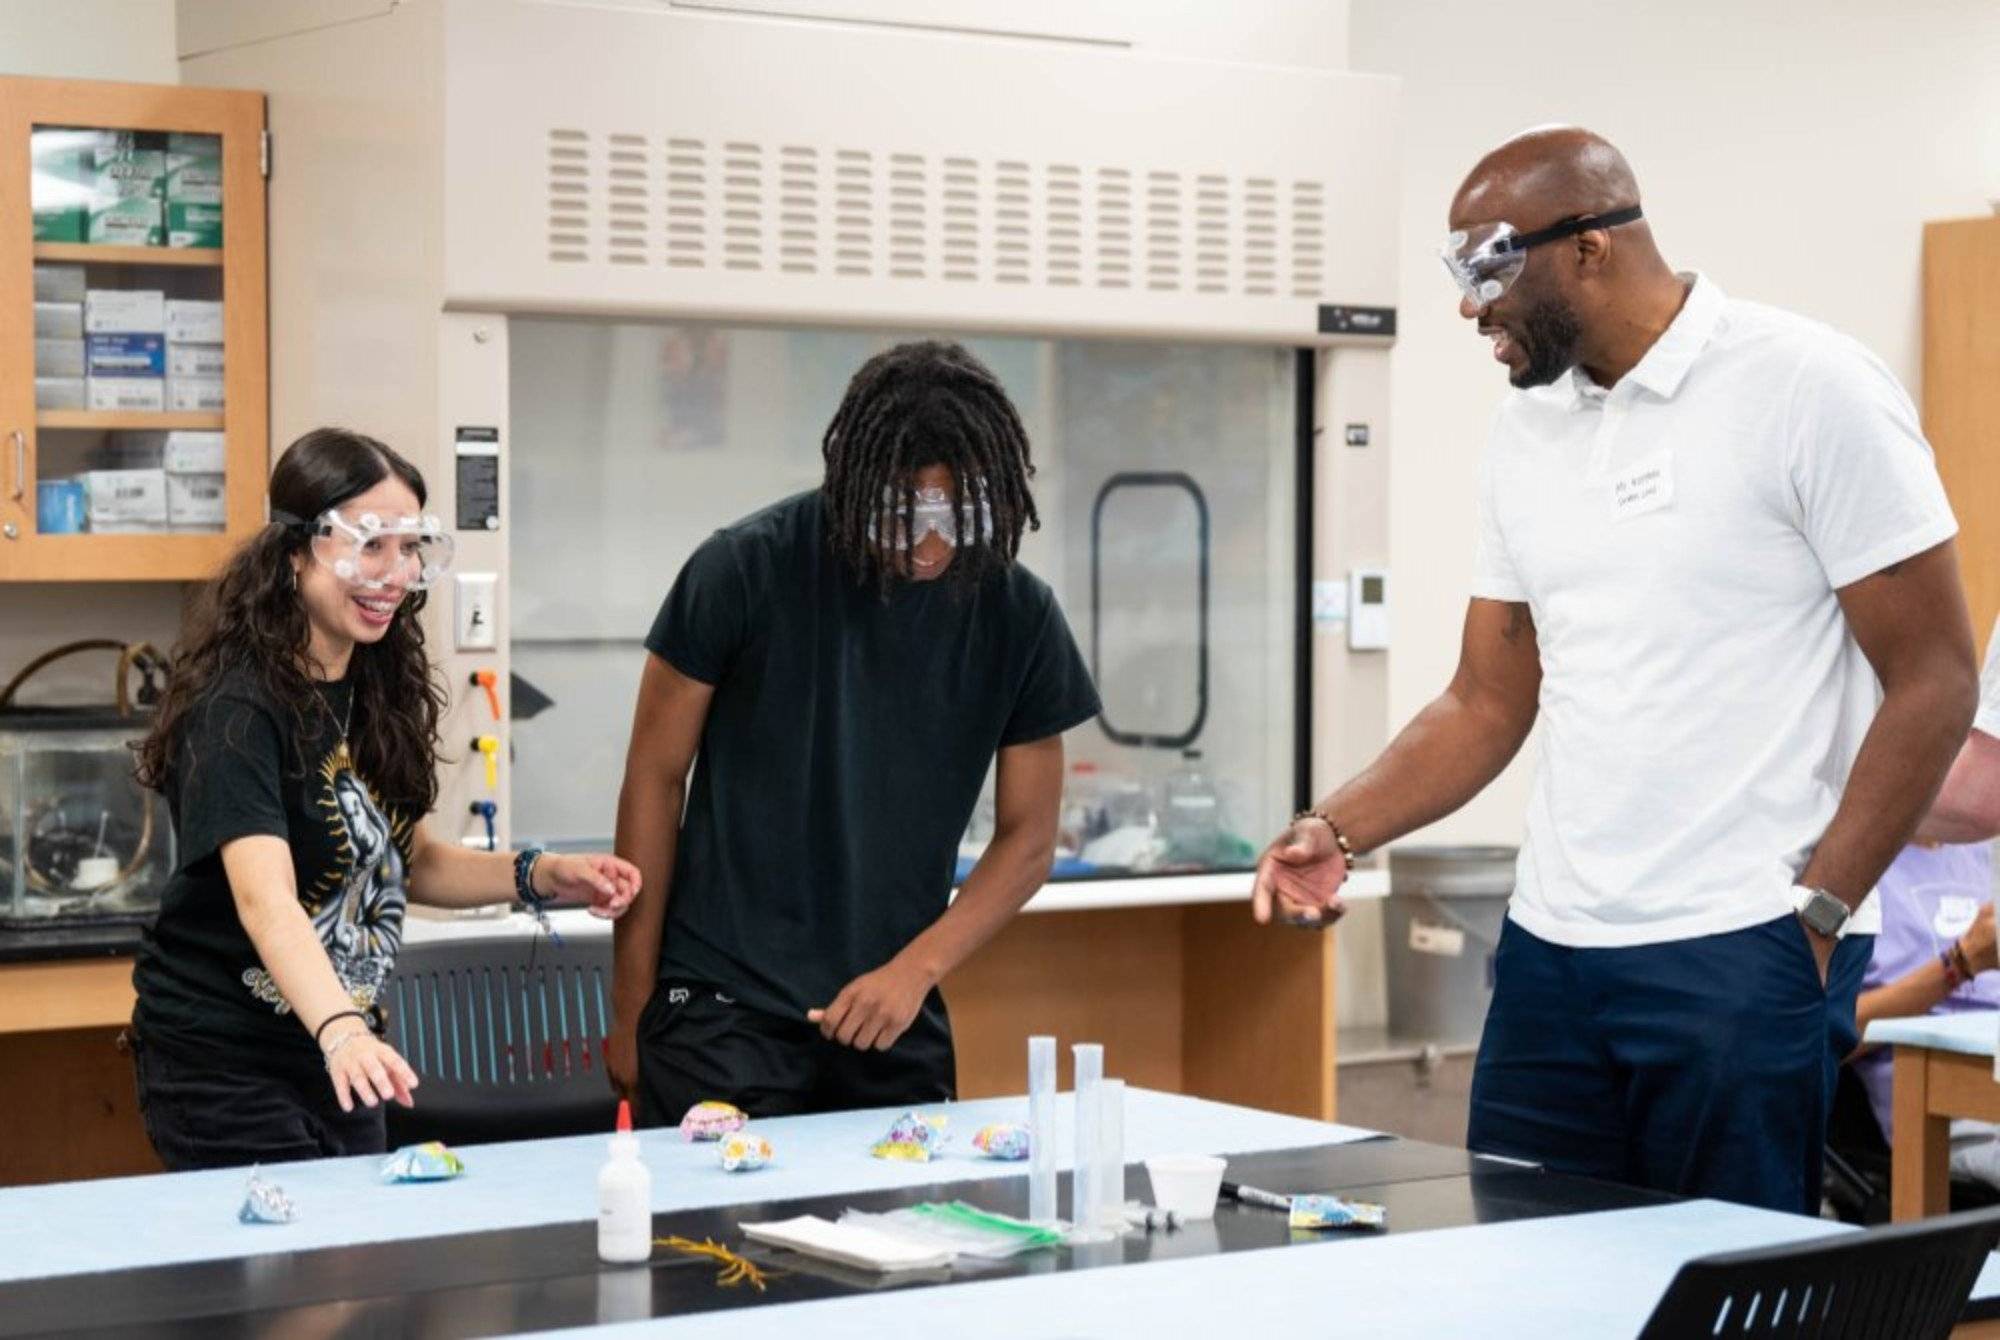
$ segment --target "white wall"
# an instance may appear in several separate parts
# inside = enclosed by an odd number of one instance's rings
[[[178,83],[172,0],[0,0],[0,74],[165,83]],[[0,683],[10,678],[34,656],[61,643],[92,637],[150,641],[164,649],[178,636],[182,588],[173,584],[71,586],[61,585],[0,587]],[[24,702],[108,701],[114,665],[107,654],[73,658],[49,669],[22,692]]]
[[[1912,0],[1894,5],[1776,0],[1750,5],[1713,0],[1623,5],[1524,0],[1498,12],[1488,0],[1353,0],[1350,66],[1404,78],[1399,342],[1394,353],[1391,556],[1398,582],[1390,692],[1392,721],[1403,723],[1443,686],[1455,661],[1472,555],[1475,465],[1489,415],[1507,388],[1487,346],[1456,316],[1455,295],[1434,253],[1454,187],[1483,151],[1514,130],[1554,120],[1581,123],[1609,136],[1632,159],[1655,232],[1671,263],[1709,273],[1727,292],[1799,310],[1849,332],[1873,348],[1919,394],[1921,223],[1986,211],[1987,196],[2000,194],[2000,5],[1991,0]],[[1517,841],[1527,773],[1519,763],[1496,787],[1424,840]]]
[[[822,20],[940,28],[967,32],[1124,45],[1151,53],[1253,63],[1337,69],[1346,68],[1348,0],[673,0],[677,7]]]
[[[0,73],[44,77],[163,83],[178,83],[174,0],[0,0]]]

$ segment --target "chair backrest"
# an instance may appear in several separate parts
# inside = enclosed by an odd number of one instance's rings
[[[410,1111],[390,1105],[392,1143],[437,1138],[451,1144],[608,1131],[616,1107],[604,1068],[610,1023],[611,944],[608,938],[533,944],[517,936],[440,941],[405,946],[382,998],[388,1013],[388,1038],[424,1081]]]
[[[1710,1340],[1735,1336],[1841,1338],[1896,1337],[1900,1340],[1945,1339],[1959,1322],[1979,1272],[2000,1236],[2000,1208],[1869,1230],[1835,1234],[1785,1246],[1712,1255],[1683,1264],[1640,1335],[1642,1340]]]

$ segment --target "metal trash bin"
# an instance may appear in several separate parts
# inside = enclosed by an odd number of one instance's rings
[[[1390,891],[1384,905],[1385,966],[1388,997],[1387,1021],[1391,1037],[1448,1044],[1478,1040],[1493,988],[1493,960],[1514,882],[1517,848],[1508,846],[1400,847],[1389,852]]]

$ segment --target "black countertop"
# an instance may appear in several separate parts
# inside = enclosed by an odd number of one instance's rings
[[[108,924],[89,926],[53,926],[24,930],[0,929],[0,963],[26,962],[113,957],[134,954],[142,940],[143,926],[129,924]]]
[[[881,1288],[922,1288],[1031,1272],[1110,1268],[1149,1260],[1338,1242],[1338,1235],[1293,1234],[1283,1214],[1224,1203],[1211,1223],[1056,1253],[1038,1253],[978,1270],[923,1272],[892,1281],[753,1246],[744,1253],[776,1270],[767,1293],[717,1287],[715,1264],[658,1251],[649,1267],[605,1267],[596,1259],[593,1221],[35,1280],[0,1286],[0,1335],[65,1333],[226,1340],[298,1336],[456,1337],[597,1324],[610,1290],[627,1320],[830,1298]],[[1477,1160],[1462,1151],[1394,1139],[1239,1156],[1242,1176],[1257,1185],[1342,1192],[1387,1206],[1391,1233],[1658,1204],[1670,1199],[1652,1193]],[[874,1210],[968,1195],[987,1208],[1018,1214],[1025,1212],[1026,1179],[1006,1179],[674,1212],[656,1216],[653,1232],[742,1244],[738,1223],[812,1213],[835,1217],[849,1205]]]

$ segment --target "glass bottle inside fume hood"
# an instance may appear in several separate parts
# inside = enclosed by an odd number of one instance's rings
[[[1080,855],[1088,845],[1107,831],[1103,787],[1097,764],[1086,759],[1072,763],[1064,788],[1057,843],[1059,853]]]
[[[1219,796],[1213,781],[1201,767],[1201,751],[1189,748],[1182,753],[1183,765],[1168,778],[1164,790],[1161,824],[1167,860],[1171,865],[1210,868],[1221,862],[1222,833]]]

